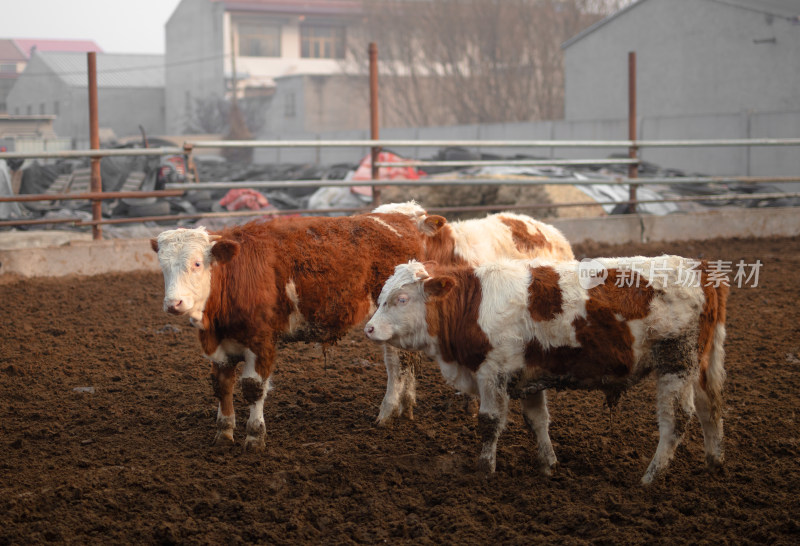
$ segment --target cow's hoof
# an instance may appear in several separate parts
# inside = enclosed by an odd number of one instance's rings
[[[225,448],[232,446],[235,442],[232,430],[219,430],[216,434],[212,445],[216,447]]]
[[[540,471],[544,476],[551,477],[556,471],[559,463],[555,462],[550,464],[546,463],[542,463],[540,467]]]
[[[485,458],[479,458],[477,462],[476,469],[478,473],[489,475],[495,473],[495,461]]]
[[[706,455],[706,466],[710,472],[718,472],[722,470],[724,462],[724,459],[721,457]]]
[[[263,437],[247,436],[244,443],[244,452],[260,452],[264,450],[265,446],[265,438]]]
[[[391,416],[385,417],[380,415],[376,418],[375,423],[378,427],[385,428],[389,426],[390,426],[393,421],[393,417]]]
[[[379,414],[375,420],[375,424],[380,427],[388,427],[394,420],[397,415],[399,415],[399,408],[394,408],[388,409],[382,405]]]

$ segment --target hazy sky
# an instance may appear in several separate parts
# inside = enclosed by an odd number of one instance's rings
[[[95,41],[106,53],[164,53],[164,26],[181,0],[0,0],[0,38],[78,39]]]

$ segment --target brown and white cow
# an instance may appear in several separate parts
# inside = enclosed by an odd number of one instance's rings
[[[425,221],[437,230],[445,221],[440,217],[430,217],[418,222],[398,213],[374,213],[350,217],[286,218],[234,227],[210,234],[204,228],[167,230],[151,241],[152,248],[157,252],[165,283],[164,311],[184,315],[198,328],[202,350],[212,362],[212,378],[215,394],[219,400],[215,444],[233,443],[235,423],[233,397],[238,362],[245,361],[240,383],[243,395],[250,407],[245,448],[260,448],[264,444],[266,432],[263,414],[263,406],[274,365],[277,340],[334,343],[354,326],[365,320],[373,309],[383,284],[398,263],[422,256]],[[386,348],[385,355],[400,362],[395,349]]]
[[[408,350],[422,350],[436,359],[446,380],[455,388],[480,395],[479,432],[482,442],[479,464],[485,471],[495,470],[497,440],[506,423],[509,397],[521,398],[524,418],[537,437],[539,461],[547,474],[557,462],[548,434],[549,418],[544,391],[549,388],[601,389],[612,406],[624,390],[653,371],[657,377],[657,410],[660,438],[656,452],[641,482],[650,483],[668,464],[692,414],[696,412],[703,428],[707,464],[714,466],[722,463],[722,388],[725,376],[724,365],[725,309],[729,286],[708,264],[674,256],[596,259],[588,273],[584,263],[544,264],[538,261],[509,260],[469,267],[429,269],[417,261],[399,265],[380,293],[377,311],[364,328],[368,338]]]
[[[569,242],[559,230],[552,226],[525,215],[506,212],[491,214],[483,218],[449,222],[440,226],[436,222],[436,216],[431,216],[413,200],[408,202],[387,204],[373,210],[377,213],[398,213],[407,215],[415,221],[425,235],[422,261],[434,261],[441,265],[476,265],[505,258],[522,259],[537,258],[552,261],[573,260],[574,256]],[[414,359],[409,357],[401,360],[390,354],[384,359],[387,367],[387,389],[376,421],[383,426],[401,414],[413,419],[413,409],[416,404],[416,381],[413,367]]]

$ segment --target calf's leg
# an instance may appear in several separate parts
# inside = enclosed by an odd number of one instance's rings
[[[659,376],[657,380],[657,412],[659,428],[659,441],[656,452],[641,481],[646,485],[651,483],[659,473],[666,468],[683,436],[686,427],[694,411],[694,390],[686,372],[681,373],[669,373]]]
[[[507,418],[509,398],[506,387],[506,381],[499,377],[478,377],[478,385],[480,396],[480,405],[478,417],[478,431],[481,442],[481,450],[478,462],[478,470],[487,473],[494,473],[496,466],[496,453],[497,441],[507,422]]]
[[[219,446],[232,445],[234,441],[235,417],[233,402],[233,393],[235,382],[235,377],[236,365],[226,362],[221,363],[216,361],[212,363],[212,370],[211,379],[215,397],[219,398],[219,403],[216,424],[217,422],[217,430],[213,444]]]
[[[409,419],[413,419],[413,410],[416,403],[416,380],[415,373],[420,358],[418,354],[399,350],[387,344],[384,344],[384,361],[387,372],[387,387],[376,422],[380,426],[388,425],[394,418],[405,414]]]
[[[542,471],[545,475],[551,475],[557,461],[549,435],[549,413],[547,408],[546,393],[545,389],[537,392],[525,395],[521,400],[524,420],[528,425],[535,435],[538,447],[538,459],[540,463]]]
[[[274,360],[274,345],[260,350],[256,353],[248,349],[245,353],[245,363],[240,382],[243,395],[249,406],[250,412],[246,427],[246,437],[244,445],[245,451],[259,451],[265,447],[266,430],[263,411],[266,395],[270,388],[270,378]]]
[[[724,460],[723,445],[723,425],[721,416],[719,411],[712,411],[713,405],[708,394],[701,387],[697,381],[694,386],[695,401],[698,418],[701,424],[703,432],[706,461],[707,466],[713,469],[721,466]]]

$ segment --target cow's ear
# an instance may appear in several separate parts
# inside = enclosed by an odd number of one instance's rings
[[[157,253],[159,249],[158,242],[156,238],[151,238],[150,241],[150,245],[153,251]]]
[[[435,235],[446,223],[446,219],[444,217],[436,215],[430,215],[425,218],[421,227],[421,231],[426,235],[431,236]]]
[[[221,264],[224,264],[229,262],[238,254],[240,247],[239,243],[235,241],[227,239],[223,239],[214,243],[211,249],[211,255],[213,260]]]
[[[448,276],[437,276],[426,280],[423,285],[426,296],[434,298],[442,297],[451,291],[456,284],[455,278]]]

